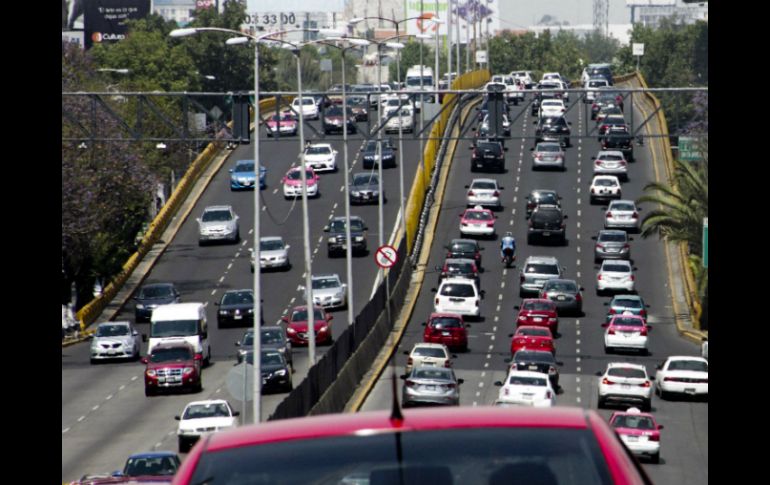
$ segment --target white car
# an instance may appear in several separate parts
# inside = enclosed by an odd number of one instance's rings
[[[477,205],[472,208],[467,209],[460,215],[460,219],[459,229],[462,236],[470,236],[495,237],[495,225],[496,217],[490,209],[484,209],[481,205]]]
[[[400,114],[394,114],[385,124],[384,129],[385,133],[395,132],[399,132],[399,125],[401,132],[408,132],[413,133],[415,124],[414,117],[414,112],[408,105],[401,108]]]
[[[313,168],[315,172],[321,172],[328,171],[335,172],[337,169],[336,157],[338,152],[332,148],[331,144],[327,143],[316,143],[306,147],[304,154],[304,160],[305,166]]]
[[[497,180],[486,178],[477,178],[472,180],[471,184],[464,187],[468,190],[466,194],[466,201],[468,206],[491,206],[499,209],[502,208],[500,200],[500,191],[504,188],[499,186]]]
[[[640,227],[640,219],[638,211],[634,201],[630,200],[616,200],[611,202],[605,214],[605,221],[604,225],[605,229],[612,229],[619,228],[638,232]]]
[[[599,200],[621,199],[622,194],[621,185],[617,176],[611,175],[595,175],[590,186],[590,203],[592,204]]]
[[[587,90],[584,100],[585,103],[593,103],[598,95],[598,89],[605,87],[609,87],[608,81],[603,77],[599,78],[592,78],[587,80],[587,84],[584,80],[584,86]]]
[[[221,206],[209,206],[204,209],[202,216],[196,219],[199,225],[199,246],[210,241],[228,240],[233,243],[237,243],[240,239],[238,222],[239,218],[230,205],[223,205]]]
[[[563,100],[559,99],[544,99],[540,105],[538,116],[539,118],[550,117],[560,117],[566,112],[566,108]]]
[[[481,294],[474,281],[469,279],[461,278],[445,278],[441,283],[436,292],[436,296],[434,302],[434,311],[440,313],[456,313],[464,316],[477,317],[480,315],[480,306]]]
[[[651,407],[652,391],[652,382],[648,375],[644,365],[623,362],[621,363],[609,363],[604,373],[596,372],[599,377],[598,390],[598,408],[604,408],[609,403],[640,403],[643,411],[649,411]]]
[[[448,368],[452,366],[451,355],[448,348],[444,344],[432,343],[416,343],[410,352],[403,352],[408,356],[405,373],[409,374],[413,367],[427,366],[442,367]]]
[[[609,322],[602,324],[602,327],[606,328],[604,339],[604,351],[608,354],[617,350],[630,350],[640,352],[644,355],[648,354],[648,333],[652,327],[646,324],[644,317],[638,315],[634,315],[627,311],[620,315],[616,315],[612,316]]]
[[[295,98],[292,102],[291,106],[296,115],[298,123],[300,110],[304,119],[319,119],[319,109],[314,98],[310,96],[303,96],[300,104],[300,98]]]
[[[561,75],[557,72],[552,72],[548,73],[544,73],[541,78],[541,82],[546,80],[553,81],[561,81],[562,79]]]
[[[347,306],[347,285],[342,282],[338,274],[322,274],[311,276],[312,293],[313,304],[325,308],[343,308]],[[300,285],[298,290],[303,291],[303,301],[306,301],[307,295],[306,289],[304,285]]]
[[[496,404],[512,404],[536,407],[551,407],[555,405],[555,397],[556,393],[552,386],[548,375],[538,372],[529,371],[511,370],[508,375],[500,390]]]
[[[382,116],[384,118],[391,113],[396,111],[401,107],[409,107],[414,113],[414,105],[410,98],[405,99],[396,95],[390,95],[383,99],[381,104]]]
[[[657,372],[655,376],[655,391],[662,399],[666,399],[670,394],[675,393],[697,396],[708,396],[708,362],[705,358],[686,356],[671,356],[662,364],[657,367]]]
[[[237,416],[239,416],[239,411],[234,411],[226,400],[206,400],[192,402],[186,405],[181,416],[174,416],[179,422],[177,433],[180,453],[186,453],[203,434],[210,432],[217,432],[238,426]]]
[[[99,324],[91,343],[90,354],[90,363],[93,364],[100,360],[121,358],[138,359],[140,356],[140,349],[142,338],[131,322],[127,321],[113,321]]]
[[[594,164],[593,173],[596,175],[614,175],[625,181],[628,181],[628,164],[623,153],[624,152],[614,150],[612,151],[609,150],[605,151],[600,151],[594,159]]]
[[[260,237],[260,269],[283,268],[290,268],[291,265],[288,252],[291,246],[286,244],[280,236],[272,237]],[[254,272],[254,257],[253,248],[250,248],[251,256],[251,272]]]
[[[707,360],[708,360],[708,339],[707,337],[703,337],[702,341],[701,350],[701,357]]]
[[[603,260],[597,276],[597,294],[600,295],[607,291],[623,291],[631,293],[635,292],[635,278],[630,261],[624,260]]]

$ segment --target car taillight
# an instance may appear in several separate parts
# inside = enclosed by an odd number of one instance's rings
[[[638,213],[635,211],[632,215],[633,218],[638,218]]]
[[[620,161],[620,163],[622,166],[626,166],[627,164],[628,163],[624,160],[622,161]]]
[[[451,258],[452,254],[451,252],[448,252],[446,256],[447,258]]]
[[[630,249],[630,245],[629,244],[625,244],[623,247],[623,249],[627,249],[626,250]]]
[[[648,332],[647,328],[645,327],[643,327],[640,332],[640,335],[643,336],[647,336]]]
[[[194,357],[194,360],[202,360],[203,358],[203,357],[202,353],[196,353]]]
[[[615,309],[614,308],[610,308],[609,313],[610,314],[615,314],[617,313]]]
[[[522,283],[526,280],[525,279],[524,275],[520,275],[520,283]]]
[[[444,367],[449,368],[450,368],[452,364],[451,365],[451,361],[447,359],[445,362]]]
[[[494,191],[493,194],[493,196],[498,197],[500,195],[499,192],[500,191]]]
[[[533,223],[531,219],[528,223],[528,227],[532,228],[533,227]]]
[[[469,196],[473,196],[475,195],[473,191],[471,190],[469,191],[468,191],[467,195]]]
[[[612,327],[611,326],[608,330],[608,334],[611,335],[615,335],[615,329]]]
[[[596,246],[597,249],[604,249],[605,246],[603,244],[599,243],[597,243]]]
[[[413,381],[408,379],[405,382],[406,386],[409,387],[413,387],[417,384]]]
[[[449,384],[445,386],[449,389],[454,389],[458,386],[456,384],[452,383]]]
[[[595,190],[592,186],[591,191],[592,194],[595,193]]]
[[[551,399],[552,398],[552,394],[550,390],[546,392],[546,397],[547,399]]]
[[[597,275],[597,280],[601,280],[602,279],[602,275],[600,274]]]
[[[630,275],[630,279],[631,281],[635,281],[635,277],[632,273],[632,275]]]
[[[407,361],[407,365],[412,365],[413,363],[413,358],[409,357]]]
[[[616,384],[614,382],[609,380],[609,379],[605,377],[602,381],[602,384],[608,385],[612,385]]]
[[[649,388],[651,387],[651,383],[650,381],[646,381],[638,386],[645,388]]]
[[[465,227],[469,225],[468,224],[464,222],[461,222],[461,226]]]
[[[614,216],[613,215],[609,210],[606,214],[606,218],[610,218]]]
[[[507,395],[511,394],[510,393],[510,392],[508,388],[505,388],[504,390],[504,394]]]
[[[475,306],[478,307],[479,307],[480,301],[478,298],[475,301]]]
[[[598,109],[598,106],[595,102],[593,105],[592,103],[592,108],[593,110]]]
[[[438,296],[435,300],[435,304],[437,305],[439,304],[439,300]]]
[[[575,295],[575,300],[578,301],[582,301],[582,297],[579,293]]]
[[[494,227],[494,221],[490,222],[487,222],[487,227]]]
[[[641,316],[646,319],[647,314],[646,310],[642,309],[639,314]]]
[[[658,434],[653,434],[648,436],[648,441],[660,442],[660,435]]]
[[[556,368],[554,366],[550,366],[549,369],[549,374],[555,374],[556,372]]]

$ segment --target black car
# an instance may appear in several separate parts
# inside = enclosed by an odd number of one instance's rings
[[[592,68],[588,68],[586,71],[589,77],[597,77],[601,76],[601,77],[605,78],[610,86],[614,85],[614,79],[611,71],[609,67],[594,67]]]
[[[261,362],[262,390],[266,392],[271,391],[288,392],[293,389],[292,378],[292,371],[283,354],[275,350],[263,349],[261,352]],[[251,351],[246,354],[245,358],[246,362],[253,365],[255,352]]]
[[[536,129],[536,143],[543,141],[549,141],[558,142],[562,145],[567,147],[571,146],[570,139],[571,131],[569,127],[569,123],[563,116],[553,117],[544,117],[539,119]]]
[[[520,350],[513,356],[512,367],[518,370],[540,372],[548,375],[554,389],[558,389],[559,377],[559,365],[550,351]]]
[[[351,110],[355,117],[355,121],[368,121],[368,109],[369,107],[368,102],[365,96],[349,96],[347,99],[347,107]]]
[[[561,198],[555,190],[536,189],[526,196],[527,203],[526,210],[527,217],[531,216],[532,212],[537,206],[541,204],[556,205],[560,207],[560,202]]]
[[[345,246],[346,240],[346,221],[345,217],[335,217],[330,221],[329,225],[324,227],[324,231],[329,233],[327,240],[328,257],[331,257],[337,253],[343,253],[347,250]],[[361,217],[351,215],[350,220],[352,251],[353,255],[357,252],[363,253],[367,253],[367,242],[366,240],[368,228]]]
[[[448,250],[446,257],[451,258],[470,259],[475,261],[478,270],[482,270],[482,257],[480,251],[483,249],[476,240],[468,239],[454,239],[444,248]]]
[[[217,316],[218,327],[223,327],[227,325],[244,324],[253,325],[253,317],[254,297],[252,289],[242,289],[240,290],[230,290],[225,292],[220,301],[214,304],[218,307]]]
[[[159,283],[155,284],[149,284],[142,286],[134,298],[135,304],[135,322],[150,321],[153,311],[157,306],[167,304],[176,303],[180,303],[180,294],[175,287],[173,283]]]
[[[279,326],[262,326],[260,330],[260,345],[263,350],[274,350],[284,355],[285,358],[290,367],[293,367],[292,346],[283,327]],[[244,335],[241,341],[238,341],[234,344],[239,348],[237,355],[237,362],[241,363],[246,355],[253,350],[253,330],[247,330]]]
[[[618,101],[615,95],[611,93],[599,91],[601,93],[597,95],[596,99],[592,105],[591,112],[591,119],[595,120],[598,114],[602,107],[607,106],[619,106]]]
[[[532,244],[537,239],[557,240],[562,244],[566,244],[566,227],[564,220],[567,216],[563,215],[561,208],[556,205],[547,205],[539,204],[533,211],[529,219],[527,239],[528,244]]]
[[[377,140],[369,140],[366,143],[362,151],[363,169],[370,169],[378,166],[377,159]],[[396,162],[395,151],[398,150],[394,147],[392,139],[388,138],[383,138],[382,143],[381,154],[383,162],[383,168],[388,167],[396,167]]]
[[[351,204],[360,203],[360,204],[371,203],[377,204],[379,197],[379,178],[377,173],[367,172],[361,172],[353,175],[349,190]],[[382,198],[384,203],[386,202],[385,191],[383,190]]]
[[[472,153],[471,158],[471,171],[474,172],[478,169],[488,170],[495,169],[501,173],[505,171],[505,156],[504,152],[508,149],[503,147],[502,143],[498,141],[482,140],[471,146]]]
[[[605,138],[611,134],[628,134],[628,126],[623,118],[619,116],[610,116],[603,121],[599,127],[599,136],[597,141],[601,142]]]
[[[347,133],[349,134],[358,132],[355,124],[356,118],[351,108],[348,106],[346,118],[342,117],[344,112],[341,106],[332,106],[325,110],[322,119],[322,127],[325,134],[329,134],[333,132],[338,132],[342,133],[343,129],[343,123],[346,119],[347,125]]]
[[[622,152],[629,163],[634,161],[633,139],[632,135],[627,132],[616,132],[610,131],[609,135],[604,137],[601,142],[602,144],[602,150],[618,150]]]
[[[436,266],[436,270],[439,274],[438,283],[439,285],[444,278],[449,278],[460,277],[474,280],[477,288],[480,288],[480,282],[479,269],[473,259],[467,258],[447,258],[442,266]]]

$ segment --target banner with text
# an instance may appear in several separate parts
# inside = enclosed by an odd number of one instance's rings
[[[127,32],[126,21],[145,18],[150,12],[151,0],[93,0],[85,4],[84,27],[84,34],[85,45],[88,50],[93,44],[104,42],[114,42],[124,39]]]

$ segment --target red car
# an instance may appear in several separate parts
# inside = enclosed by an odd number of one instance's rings
[[[271,116],[265,124],[268,137],[269,136],[277,136],[296,135],[298,128],[297,120],[291,112],[285,112],[278,115]]]
[[[306,306],[297,306],[291,312],[289,317],[283,317],[282,320],[287,323],[287,335],[292,344],[299,345],[308,345],[308,339],[307,333],[308,329],[308,314]],[[316,344],[331,344],[333,339],[330,322],[334,317],[319,306],[314,306],[314,318],[315,338]]]
[[[512,338],[511,345],[511,355],[515,354],[519,350],[523,349],[534,350],[541,350],[548,351],[555,355],[556,352],[552,333],[547,327],[523,325],[517,328],[515,333]]]
[[[425,328],[423,337],[423,341],[427,343],[436,343],[443,344],[450,348],[458,348],[464,351],[468,351],[467,329],[468,325],[464,323],[462,315],[447,313],[432,313],[425,324]]]
[[[142,363],[147,365],[144,373],[145,387],[145,396],[155,395],[158,391],[189,388],[198,393],[202,390],[202,355],[196,353],[194,347],[183,340],[178,342],[168,343],[162,343],[154,347],[150,355],[141,359]]]
[[[635,408],[631,408],[625,412],[616,412],[612,414],[609,421],[610,425],[633,454],[640,456],[649,457],[653,463],[659,463],[660,451],[660,429],[664,429],[662,425],[657,424],[652,414],[648,413],[644,413]]]
[[[546,299],[524,299],[520,307],[516,305],[514,308],[519,310],[517,321],[517,326],[528,325],[548,327],[553,335],[558,334],[558,318],[556,305],[553,301]]]
[[[645,472],[627,451],[610,427],[595,410],[565,407],[512,409],[468,406],[406,410],[393,415],[388,411],[335,414],[270,421],[204,435],[193,448],[174,477],[173,485],[212,483],[240,483],[244,477],[259,477],[260,483],[351,483],[365,479],[372,484],[415,483],[436,483],[493,484],[526,481],[525,477],[543,478],[538,483],[564,483],[556,477],[578,477],[581,484],[591,485],[605,483],[620,485],[652,484]],[[310,457],[299,466],[287,466],[297,456]],[[393,451],[404,450],[404,457]]]

